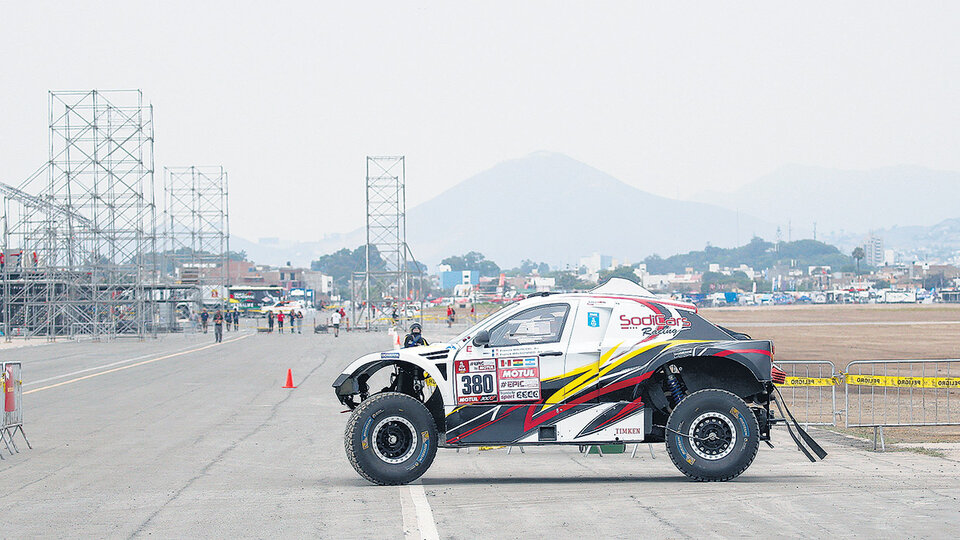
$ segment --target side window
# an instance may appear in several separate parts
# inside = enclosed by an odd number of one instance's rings
[[[489,346],[498,347],[559,342],[561,335],[569,310],[569,304],[550,304],[529,309],[515,315],[491,329]]]

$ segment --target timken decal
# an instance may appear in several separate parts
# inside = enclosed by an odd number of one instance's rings
[[[666,317],[660,313],[654,315],[629,317],[626,315],[620,315],[621,329],[625,330],[632,329],[655,326],[662,327],[679,327],[679,329],[685,329],[691,327],[690,321],[684,317]]]

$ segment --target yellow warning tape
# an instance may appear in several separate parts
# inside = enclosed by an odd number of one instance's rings
[[[480,446],[478,450],[483,451],[495,450],[505,448],[505,446]]]
[[[892,376],[860,375],[844,374],[846,384],[858,386],[889,387],[930,388],[944,388],[948,389],[955,388],[960,389],[960,377],[908,377]]]
[[[783,387],[828,387],[838,385],[840,384],[840,377],[834,377],[825,378],[819,377],[799,377],[787,376],[784,383],[776,385]]]

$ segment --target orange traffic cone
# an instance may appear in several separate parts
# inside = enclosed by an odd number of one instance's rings
[[[293,385],[292,370],[288,368],[286,383],[282,388],[286,389],[290,389],[297,388],[297,387]]]

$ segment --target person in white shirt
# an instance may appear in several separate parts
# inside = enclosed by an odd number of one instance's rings
[[[338,337],[341,318],[340,312],[335,310],[331,318],[331,322],[334,328],[335,337]]]

